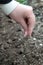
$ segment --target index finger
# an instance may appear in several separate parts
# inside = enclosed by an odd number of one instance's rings
[[[32,12],[32,14],[30,14],[28,21],[28,29],[27,32],[28,30],[28,35],[31,36],[33,30],[35,25],[35,16]]]

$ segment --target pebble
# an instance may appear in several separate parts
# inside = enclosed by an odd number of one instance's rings
[[[33,38],[34,42],[36,39],[37,38]]]
[[[43,46],[42,42],[40,45],[41,46]]]
[[[19,38],[19,42],[21,39],[22,38]]]
[[[22,56],[25,57],[25,55]]]

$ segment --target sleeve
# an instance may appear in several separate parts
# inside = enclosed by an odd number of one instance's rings
[[[11,1],[13,0],[0,0],[0,4],[6,4],[10,2]]]
[[[1,3],[0,7],[2,10],[6,15],[9,15],[18,6],[19,2],[16,2],[15,0],[9,0],[5,2],[5,0],[2,0],[2,1],[0,0],[0,3]],[[3,1],[4,4],[2,4],[2,1]],[[9,2],[10,1],[10,2]],[[4,2],[5,2],[5,3]]]

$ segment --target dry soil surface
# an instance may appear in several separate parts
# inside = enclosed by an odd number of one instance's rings
[[[22,30],[21,32],[22,27],[13,20],[12,20],[7,17],[2,13],[1,8],[0,11],[0,65],[43,65],[43,6],[42,5],[40,6],[36,5],[38,4],[36,3],[32,5],[34,8],[34,12],[36,16],[36,24],[33,32],[32,37],[28,38],[30,37],[24,38],[23,35]]]

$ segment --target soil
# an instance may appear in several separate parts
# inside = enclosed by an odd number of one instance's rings
[[[33,6],[33,9],[36,16],[36,23],[35,27],[33,31],[32,37],[28,37],[24,38],[23,33],[21,30],[22,28],[20,25],[13,20],[4,15],[4,14],[1,10],[0,8],[0,65],[43,65],[43,6],[41,3],[39,6],[39,3],[33,1],[31,5]]]

